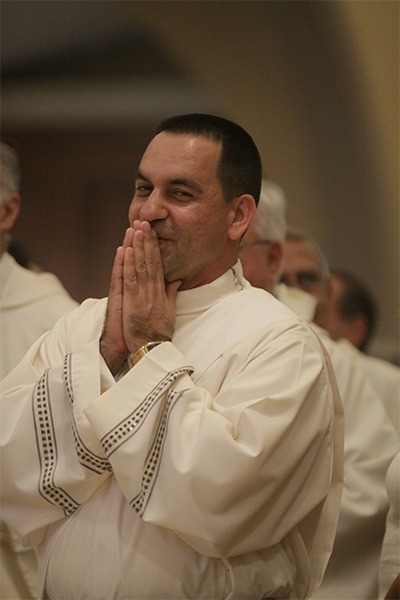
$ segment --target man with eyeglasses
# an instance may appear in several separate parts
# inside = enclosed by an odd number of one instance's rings
[[[312,321],[332,337],[329,328],[332,312],[333,285],[327,260],[318,245],[310,238],[298,231],[290,229],[287,233],[283,248],[282,271],[280,277],[280,282],[291,288],[303,291],[315,298],[316,303]],[[396,430],[400,434],[400,407],[399,403],[400,381],[400,368],[395,365],[374,356],[370,356],[357,349],[347,339],[333,337],[350,358],[357,363],[365,376],[382,401],[387,414]]]
[[[325,329],[328,309],[328,297],[329,267],[326,259],[317,244],[311,239],[301,232],[294,229],[289,229],[286,234],[286,238],[283,245],[283,256],[282,260],[280,282],[291,288],[296,288],[305,292],[313,296],[317,299],[313,321],[317,325]]]

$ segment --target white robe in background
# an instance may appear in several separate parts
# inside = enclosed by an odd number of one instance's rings
[[[68,294],[55,275],[48,273],[37,273],[20,266],[10,254],[4,252],[0,259],[0,378],[2,378],[16,366],[33,343],[45,332],[51,329],[59,318],[66,312],[79,306]],[[33,598],[37,585],[37,563],[34,552],[23,548],[15,535],[2,524],[1,537],[1,548],[0,595],[2,599],[11,600]]]
[[[337,342],[354,356],[354,360],[359,364],[369,382],[379,395],[383,402],[386,410],[398,434],[400,435],[400,367],[382,359],[372,356],[367,355],[356,348],[347,340],[342,339]]]
[[[10,254],[4,253],[0,260],[0,378],[2,378],[16,366],[33,343],[44,333],[53,327],[56,322],[64,313],[77,307],[78,303],[70,297],[56,276],[50,273],[36,273],[19,265]]]
[[[387,470],[394,456],[399,449],[399,437],[385,409],[384,403],[370,383],[353,352],[343,345],[333,341],[325,330],[311,324],[328,350],[336,376],[343,403],[345,420],[344,457],[344,486],[337,533],[332,554],[321,586],[313,600],[364,600],[377,599],[379,594],[379,560],[389,502],[385,484]],[[312,306],[315,298],[293,287],[289,295],[281,284],[274,290],[278,298],[285,302],[303,318],[313,318]]]
[[[176,328],[172,341],[157,346],[135,366],[114,381],[99,352],[99,340],[105,316],[106,301],[89,300],[60,320],[55,329],[35,344],[20,365],[2,383],[6,419],[1,419],[2,469],[2,502],[5,519],[28,543],[37,545],[41,574],[51,599],[207,599],[306,598],[320,583],[332,546],[340,502],[343,455],[343,439],[341,402],[330,362],[317,336],[287,308],[266,292],[252,288],[242,277],[240,263],[207,286],[177,293]]]
[[[390,503],[380,561],[379,583],[380,587],[380,598],[384,598],[393,582],[400,573],[400,451],[393,460],[388,470],[386,482]]]

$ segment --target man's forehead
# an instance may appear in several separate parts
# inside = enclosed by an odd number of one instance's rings
[[[171,181],[183,179],[187,176],[205,178],[217,178],[217,174],[221,149],[221,144],[206,137],[190,134],[178,134],[166,132],[161,132],[154,137],[147,147],[143,155],[138,168],[138,173],[146,179],[161,178]]]
[[[305,240],[290,240],[286,240],[284,247],[284,257],[285,267],[289,267],[293,265],[301,263],[301,262],[314,265],[319,271],[320,267],[317,258],[312,248],[309,243]]]

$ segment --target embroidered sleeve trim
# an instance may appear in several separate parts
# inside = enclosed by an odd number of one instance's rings
[[[183,393],[182,391],[178,392],[171,389],[168,393],[167,398],[154,439],[152,446],[145,463],[141,485],[141,489],[138,495],[133,498],[130,503],[131,507],[140,515],[142,515],[149,501],[159,470],[168,427],[169,420],[172,410]]]
[[[74,438],[76,451],[81,465],[98,474],[101,474],[106,471],[111,472],[112,468],[110,462],[105,458],[100,457],[94,453],[86,446],[81,438],[77,427],[74,413],[72,411],[72,427]],[[66,390],[72,406],[74,402],[73,381],[71,363],[72,362],[71,353],[65,356],[64,365],[64,378]]]
[[[35,426],[36,440],[40,464],[39,491],[43,498],[52,505],[59,506],[63,511],[66,517],[71,514],[79,507],[79,503],[62,488],[56,485],[54,480],[58,459],[58,455],[57,444],[49,394],[48,377],[48,370],[46,370],[37,385],[33,393],[32,402],[33,417]]]
[[[150,412],[162,398],[165,393],[175,380],[184,374],[192,374],[193,368],[188,366],[177,369],[166,374],[166,375],[144,399],[137,408],[113,429],[100,440],[104,450],[105,454],[109,457],[124,443],[137,432],[145,421]]]
[[[106,471],[110,472],[112,471],[112,467],[110,463],[107,459],[103,459],[99,457],[89,450],[83,443],[79,435],[74,416],[72,418],[72,427],[74,438],[75,444],[75,448],[79,459],[79,463],[83,466],[92,471],[98,474],[102,474]]]

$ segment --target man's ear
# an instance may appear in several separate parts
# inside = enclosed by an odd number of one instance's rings
[[[5,232],[10,231],[13,227],[18,216],[20,211],[21,201],[20,195],[17,193],[12,193],[9,197],[0,207],[0,231]]]
[[[256,208],[256,204],[253,196],[249,194],[244,194],[234,199],[231,203],[228,219],[229,219],[229,228],[228,237],[232,240],[239,240],[245,233],[254,215]]]

